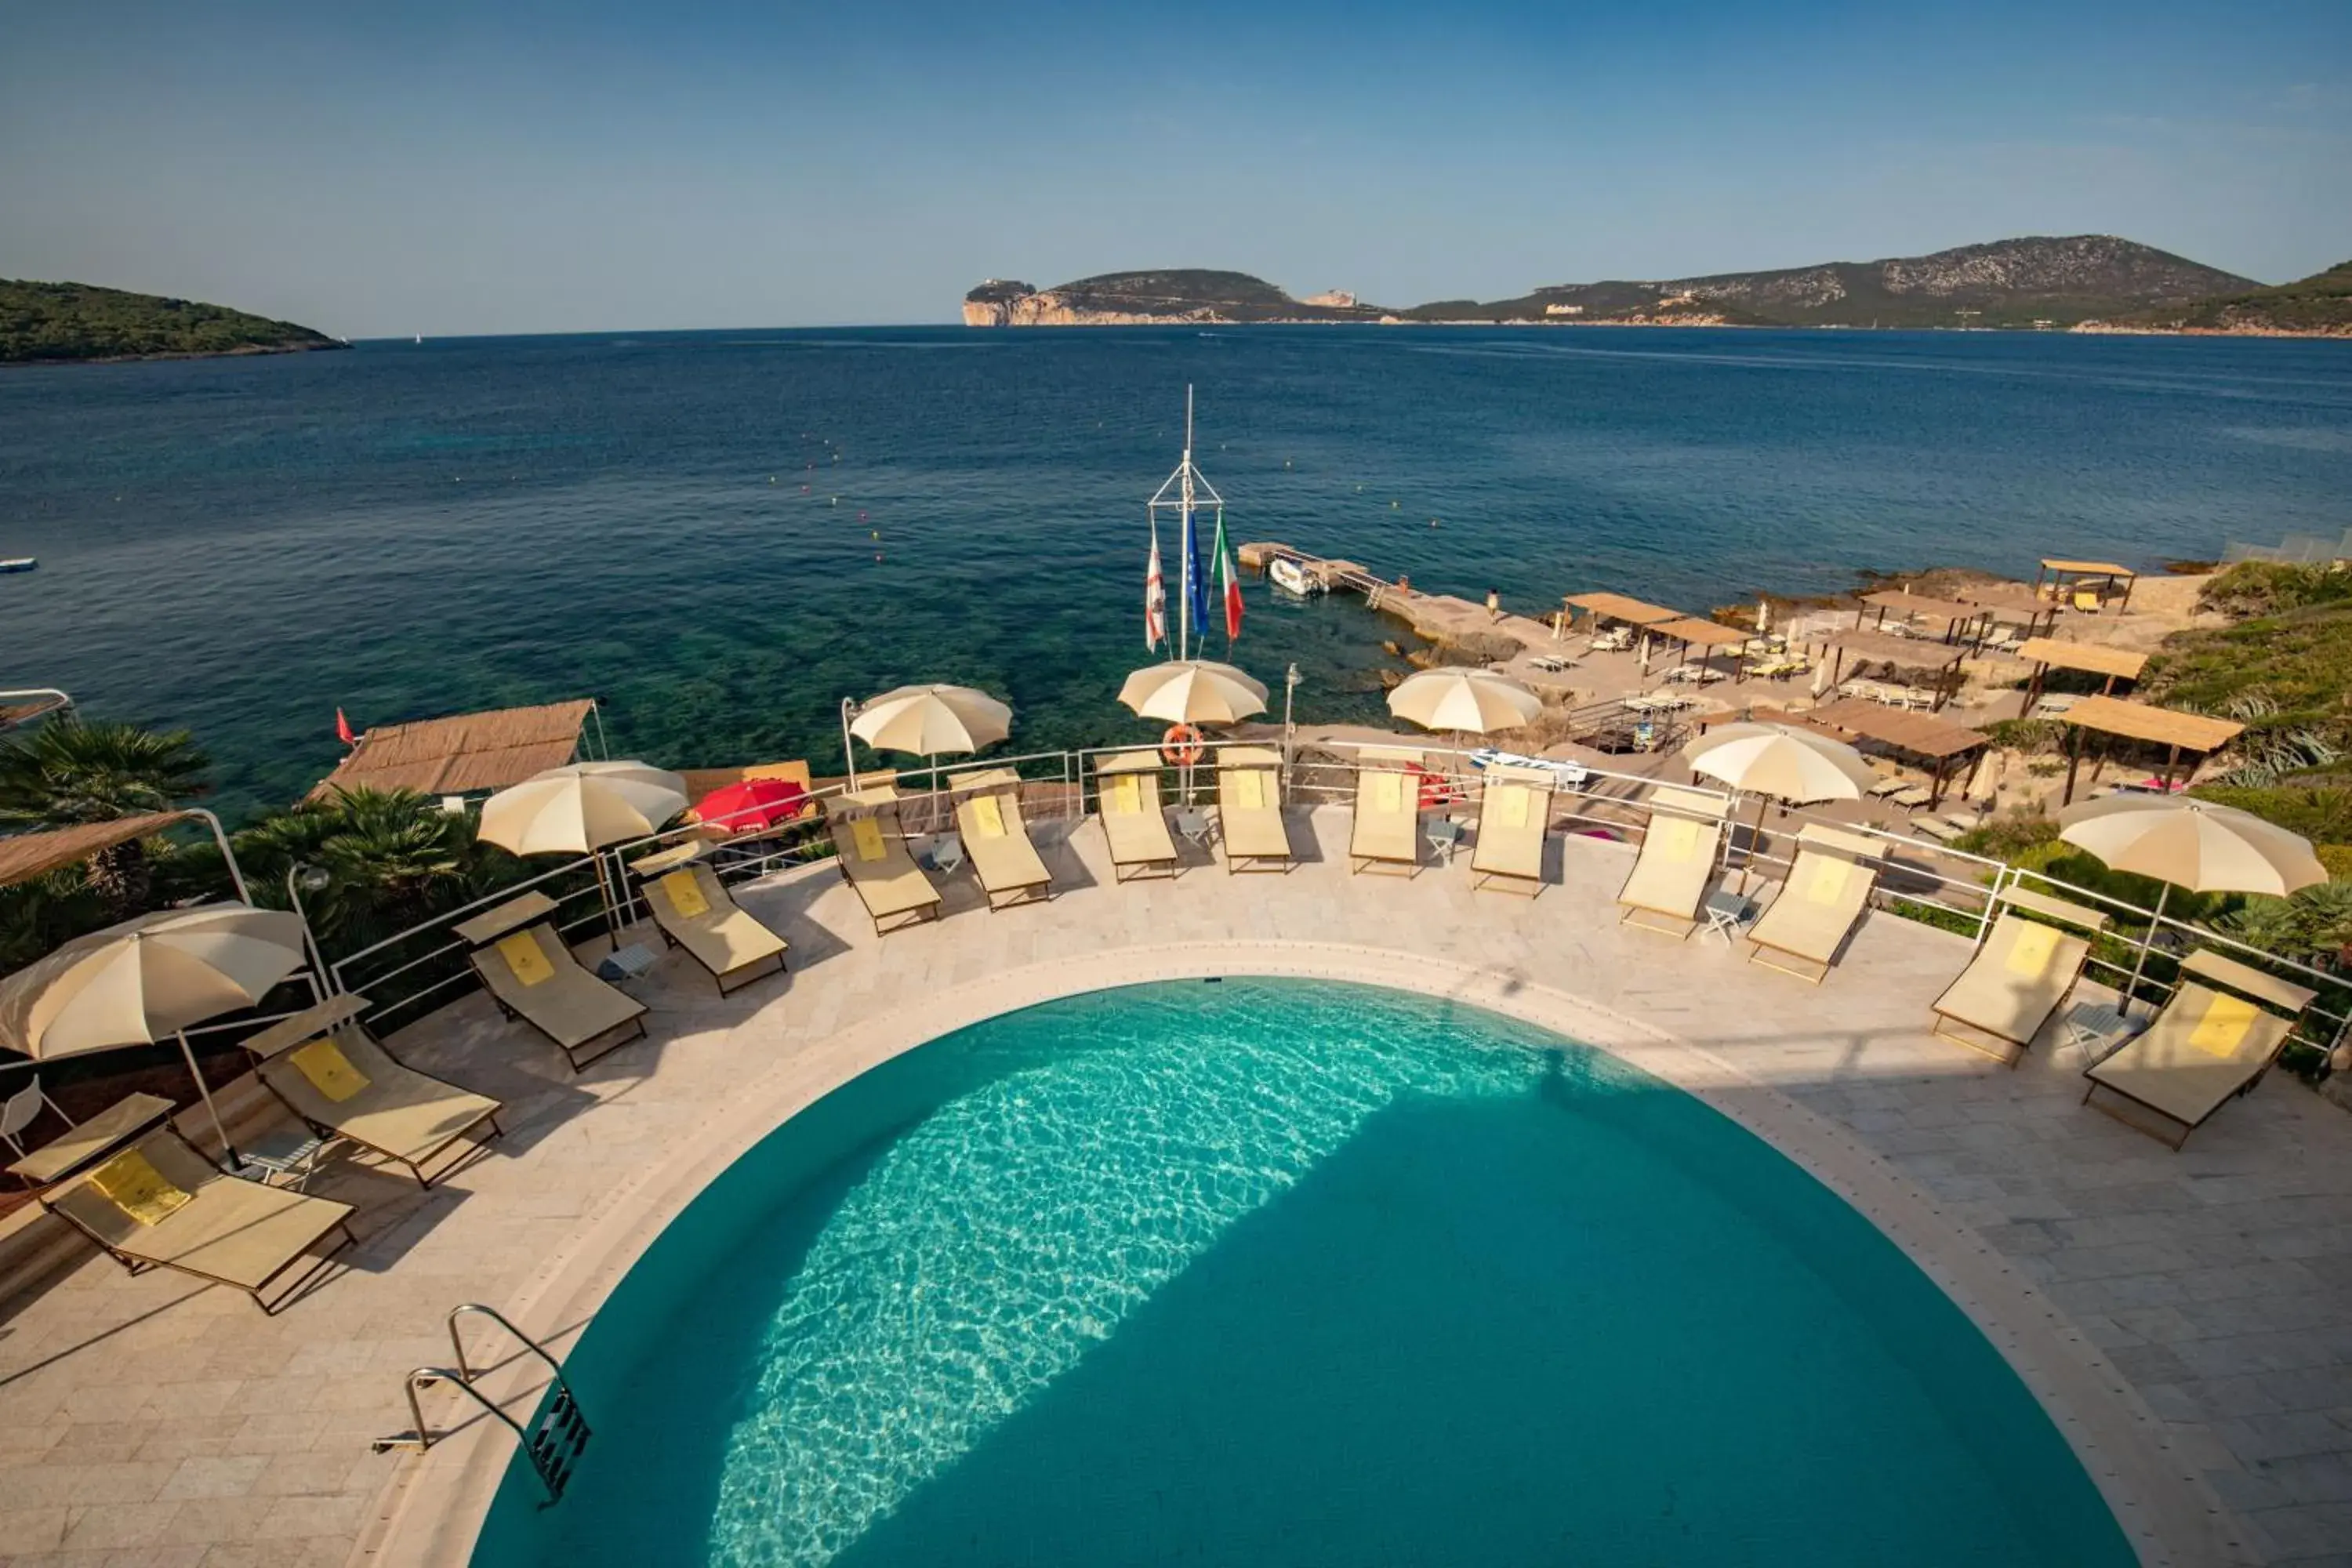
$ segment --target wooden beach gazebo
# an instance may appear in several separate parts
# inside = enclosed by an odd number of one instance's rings
[[[573,761],[581,749],[583,726],[597,712],[594,700],[583,699],[534,706],[505,709],[370,728],[338,766],[309,793],[314,801],[348,789],[411,790],[428,795],[462,795],[506,788]]]
[[[1654,629],[1664,623],[1687,619],[1681,611],[1658,605],[1612,592],[1598,591],[1564,595],[1563,604],[1571,612],[1583,610],[1593,624],[1612,620],[1639,628]]]
[[[1870,623],[1873,628],[1882,629],[1890,612],[1906,621],[1919,619],[1942,625],[1941,640],[1951,644],[1969,639],[1979,623],[1988,618],[1988,612],[1980,606],[1915,594],[1906,589],[1876,591],[1864,595],[1857,613],[1856,628],[1861,629],[1871,610],[1876,610],[1876,619]]]
[[[1975,754],[1990,743],[1990,736],[1931,715],[1895,709],[1859,699],[1842,699],[1798,714],[1772,714],[1779,721],[1797,720],[1846,741],[1867,740],[1916,759],[1930,773],[1928,810],[1939,804],[1947,784],[1964,775]]]
[[[2060,608],[2023,583],[1996,582],[1959,586],[1953,590],[1954,599],[1978,608],[1987,619],[2021,626],[2029,637],[2054,626]]]
[[[2135,682],[2145,669],[2148,655],[2108,647],[2061,641],[2045,637],[2030,638],[2018,649],[2016,657],[2033,663],[2023,712],[2030,717],[2042,695],[2048,670],[2055,667],[2105,677],[2101,695],[2113,695],[2117,681]]]
[[[2243,724],[2110,697],[2083,698],[2057,718],[2070,728],[2068,746],[2069,763],[2062,805],[2073,803],[2085,731],[2167,748],[2167,757],[2158,774],[2167,793],[2185,752],[2190,756],[2190,767],[2243,732]],[[2095,764],[2094,779],[2107,759],[2104,754]]]
[[[2047,597],[2063,605],[2103,611],[2109,599],[2119,599],[2115,607],[2119,614],[2126,610],[2137,574],[2129,568],[2109,562],[2043,557],[2033,587],[2038,595],[2042,594],[2047,581]],[[2095,604],[2087,607],[2080,602],[2085,595],[2094,597]]]
[[[1845,659],[1885,661],[1901,667],[1930,669],[1937,679],[1930,710],[1940,710],[1949,698],[1949,689],[1957,684],[1958,668],[1968,651],[1959,646],[1904,637],[1870,630],[1847,629],[1805,635],[1802,640],[1807,649],[1828,648],[1832,658],[1828,682],[1833,687],[1843,679]]]
[[[1683,650],[1676,662],[1682,662],[1693,646],[1700,649],[1700,663],[1703,669],[1716,649],[1743,649],[1752,639],[1752,634],[1712,621],[1688,616],[1650,625],[1646,629],[1658,636],[1675,640]],[[1745,678],[1744,661],[1735,650],[1731,660],[1734,683]]]

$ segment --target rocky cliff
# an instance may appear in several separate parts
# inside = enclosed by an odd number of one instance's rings
[[[2179,308],[2149,310],[2110,320],[2085,321],[2075,330],[2089,331],[2165,331],[2189,334],[2352,337],[2352,260],[2296,282],[2227,294]]]
[[[963,319],[969,326],[1042,326],[1378,321],[1381,310],[1355,303],[1353,295],[1326,294],[1304,301],[1252,275],[1209,268],[1101,274],[1039,291],[1019,281],[992,279],[968,292],[963,303]]]

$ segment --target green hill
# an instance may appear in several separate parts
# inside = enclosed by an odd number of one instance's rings
[[[2352,261],[2347,261],[2299,281],[2222,295],[2197,301],[2185,309],[2146,310],[2114,319],[2108,325],[2142,326],[2194,331],[2352,335]]]
[[[67,362],[295,352],[343,347],[337,340],[299,324],[269,320],[215,305],[73,283],[0,279],[0,363]]]

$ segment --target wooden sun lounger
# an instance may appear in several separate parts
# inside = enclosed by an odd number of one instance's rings
[[[2003,910],[1969,965],[1932,1005],[1935,1034],[2015,1066],[2074,988],[2091,952],[2091,937],[2107,927],[2108,917],[2094,910],[2020,888],[2002,894]],[[2048,925],[2024,918],[2028,913],[2056,923]]]
[[[1179,856],[1166,819],[1159,781],[1160,760],[1156,752],[1143,751],[1102,758],[1097,763],[1098,811],[1108,846],[1116,882],[1157,876],[1176,877],[1180,868]]]
[[[1636,863],[1616,899],[1624,909],[1620,921],[1685,939],[1701,925],[1699,910],[1724,840],[1726,802],[1716,795],[1664,785],[1654,792],[1648,803],[1652,812]]]
[[[467,958],[503,1014],[527,1023],[561,1049],[575,1072],[617,1046],[645,1035],[646,1005],[601,980],[580,964],[552,924],[554,901],[535,889],[454,928],[471,947]]]
[[[955,806],[955,815],[966,854],[992,911],[1052,899],[1051,876],[1027,831],[1020,805],[1020,777],[1010,770],[995,769],[949,776],[948,786],[951,793],[967,792]]]
[[[1811,824],[1799,833],[1797,854],[1789,877],[1775,900],[1748,932],[1749,960],[1817,984],[1826,978],[1838,952],[1863,915],[1878,872],[1864,862],[1879,854],[1875,840]]]
[[[828,807],[828,828],[837,849],[836,860],[845,879],[857,893],[874,924],[877,936],[940,917],[942,896],[907,851],[904,833],[895,811],[885,805],[854,815],[845,815],[838,801]]]
[[[368,1005],[364,995],[342,993],[248,1037],[241,1043],[255,1057],[257,1076],[287,1109],[320,1135],[343,1138],[409,1170],[422,1187],[432,1184],[425,1168],[461,1142],[465,1149],[435,1174],[445,1177],[488,1144],[479,1130],[487,1122],[489,1137],[500,1136],[500,1102],[412,1068],[392,1055],[358,1019]]]
[[[158,1267],[245,1291],[266,1314],[273,1314],[305,1289],[341,1249],[356,1243],[349,1226],[352,1205],[277,1188],[223,1173],[173,1129],[166,1126],[40,1198],[43,1205],[66,1220],[134,1274]],[[266,1293],[293,1274],[271,1301]],[[340,1239],[320,1252],[319,1245],[340,1234]]]
[[[1282,813],[1279,753],[1266,747],[1225,747],[1219,754],[1217,766],[1220,823],[1228,873],[1247,870],[1288,871],[1293,855]]]
[[[1367,747],[1359,753],[1353,815],[1349,854],[1351,874],[1378,868],[1412,877],[1419,868],[1421,837],[1419,752],[1397,748]]]
[[[785,973],[787,941],[737,904],[709,864],[693,861],[644,879],[639,888],[667,943],[683,950],[711,976],[721,996],[769,974]]]
[[[1550,771],[1498,766],[1486,769],[1471,863],[1474,889],[1496,885],[1536,898],[1542,891],[1544,846],[1549,826],[1555,776]]]
[[[2181,983],[2149,1027],[2085,1071],[2084,1104],[2104,1089],[2180,1127],[2179,1137],[2169,1142],[2177,1152],[2191,1133],[2230,1100],[2251,1090],[2274,1060],[2315,993],[2212,952],[2200,950],[2184,962]],[[2097,1107],[2143,1131],[2151,1131],[2103,1102]],[[2282,1009],[2283,1013],[2265,1011],[2257,1002]]]

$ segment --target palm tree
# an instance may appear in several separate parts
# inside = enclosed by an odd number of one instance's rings
[[[457,903],[514,873],[511,860],[474,842],[467,819],[444,814],[433,798],[407,790],[383,791],[352,789],[266,817],[236,836],[238,858],[254,875],[257,896],[275,898],[277,886],[292,868],[304,864],[326,872],[326,885],[306,904],[323,945],[343,952],[355,951]]]
[[[203,789],[208,761],[186,731],[155,732],[123,724],[90,724],[68,716],[0,743],[0,824],[47,829],[104,822],[174,808]],[[92,856],[84,877],[115,920],[141,911],[149,897],[153,875],[142,845],[133,840]]]

